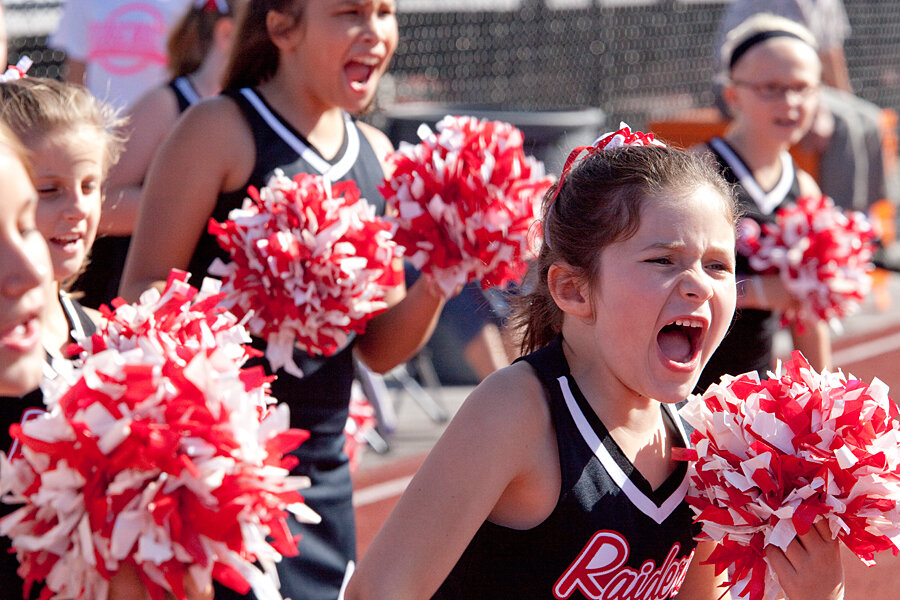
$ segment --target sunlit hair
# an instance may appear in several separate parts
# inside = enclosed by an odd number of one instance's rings
[[[228,66],[223,83],[223,89],[234,89],[256,86],[270,79],[276,73],[279,66],[279,52],[272,40],[267,24],[267,16],[270,11],[279,12],[291,17],[290,29],[280,33],[284,33],[301,25],[305,0],[249,0],[240,17]]]
[[[690,153],[666,147],[650,146],[626,146],[594,152],[575,163],[567,174],[558,195],[553,185],[544,196],[544,237],[538,257],[532,264],[523,284],[524,293],[513,300],[514,311],[511,323],[521,336],[521,351],[527,353],[547,345],[562,329],[563,313],[551,296],[547,281],[549,267],[555,263],[563,263],[571,267],[593,287],[598,278],[601,252],[611,244],[628,239],[638,231],[642,206],[656,199],[686,194],[703,187],[710,187],[721,195],[723,214],[734,226],[737,214],[732,188],[721,176],[709,154]]]
[[[24,144],[29,147],[41,140],[47,135],[69,130],[85,125],[96,128],[104,143],[105,158],[104,171],[116,163],[124,143],[122,128],[125,122],[110,105],[97,99],[84,87],[47,78],[29,78],[0,83],[0,119],[7,123]]]
[[[167,43],[168,69],[173,78],[185,76],[199,69],[212,46],[216,24],[223,18],[234,18],[245,0],[218,0],[222,7],[228,10],[223,13],[215,2],[199,3],[195,1],[169,34]]]
[[[759,13],[750,17],[728,32],[719,53],[725,70],[730,72],[735,61],[739,61],[740,56],[756,43],[780,34],[802,41],[817,51],[818,45],[814,36],[804,25],[781,16],[769,13]],[[739,56],[735,56],[736,49],[740,52]]]
[[[4,121],[0,120],[0,151],[8,152],[21,162],[29,178],[34,182],[34,172],[32,164],[31,154],[12,129]]]

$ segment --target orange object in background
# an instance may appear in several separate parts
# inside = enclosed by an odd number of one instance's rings
[[[654,133],[657,138],[669,144],[686,149],[706,142],[714,137],[720,137],[724,134],[729,120],[722,117],[721,112],[715,107],[706,107],[688,110],[670,119],[648,122],[648,130]],[[790,152],[797,166],[811,175],[814,179],[818,179],[819,171],[819,159],[816,154],[802,149],[798,146],[794,146]]]
[[[869,217],[872,222],[881,241],[882,246],[886,248],[896,243],[896,208],[890,200],[882,199],[871,206],[869,210]],[[888,283],[890,272],[884,269],[876,268],[872,274],[872,293],[877,309],[883,313],[891,308],[891,298]]]

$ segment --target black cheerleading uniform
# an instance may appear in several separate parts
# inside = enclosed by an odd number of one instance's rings
[[[532,366],[544,386],[557,441],[561,476],[560,496],[552,513],[533,529],[518,530],[484,522],[433,599],[441,600],[470,598],[555,599],[616,598],[623,600],[659,600],[675,597],[692,559],[696,543],[693,539],[692,512],[684,500],[688,485],[687,464],[681,462],[663,484],[655,491],[626,457],[583,396],[571,374],[562,347],[562,337],[557,337],[550,345],[522,358]],[[687,444],[687,437],[674,407],[665,405],[659,410]]]
[[[175,78],[167,84],[174,94],[178,105],[178,109],[179,113],[183,113],[188,108],[202,99],[200,95],[193,86],[190,80],[187,76],[183,76]]]
[[[12,461],[20,452],[17,442],[11,437],[9,429],[13,423],[25,423],[45,412],[42,390],[37,389],[22,396],[0,398],[0,447]],[[18,562],[15,554],[11,552],[11,539],[5,536],[0,536],[0,587],[3,591],[3,598],[23,599],[22,581],[16,573]],[[96,330],[96,326],[78,302],[61,293],[60,300],[73,338],[82,338],[93,334]],[[43,379],[54,379],[59,376],[58,361],[68,360],[64,358],[51,357],[48,353],[45,357],[43,372]],[[0,504],[0,515],[5,516],[19,507],[11,504]],[[28,599],[39,598],[41,585],[35,584]]]
[[[98,309],[101,304],[109,304],[111,300],[117,296],[127,254],[130,244],[131,236],[111,235],[97,237],[92,246],[89,260],[84,269],[72,287],[82,293],[81,304]],[[183,113],[188,107],[202,99],[194,88],[187,77],[179,77],[169,82],[168,86],[175,95],[179,113]]]
[[[305,376],[297,378],[280,369],[272,386],[272,395],[290,406],[291,426],[308,430],[312,436],[293,453],[300,461],[291,474],[309,476],[313,486],[302,491],[307,504],[323,518],[319,525],[303,525],[290,518],[291,533],[302,535],[297,557],[285,557],[278,566],[282,595],[293,600],[334,600],[351,572],[356,553],[355,529],[349,462],[344,450],[344,433],[354,372],[352,350],[355,335],[348,344],[330,357],[312,356],[295,348],[293,358]],[[221,194],[211,217],[222,222],[230,211],[242,205],[248,185],[263,187],[277,168],[290,177],[302,172],[320,175],[334,181],[353,180],[365,198],[383,215],[384,201],[377,188],[383,177],[382,167],[371,145],[349,115],[345,115],[343,145],[333,160],[325,159],[251,88],[222,92],[237,104],[253,132],[256,161],[251,177],[241,189]],[[229,260],[213,237],[204,232],[198,243],[189,266],[194,284],[198,286],[214,259]],[[216,599],[237,597],[230,590],[216,589]],[[255,340],[254,345],[263,349],[263,341]]]
[[[762,377],[771,366],[773,355],[773,340],[779,326],[780,315],[771,311],[746,308],[737,310],[728,333],[708,362],[695,389],[700,394],[712,383],[718,382],[723,374],[737,375],[751,371],[758,371]],[[782,153],[782,174],[775,186],[768,193],[762,189],[741,157],[722,139],[714,138],[709,145],[727,181],[735,186],[739,207],[743,217],[751,218],[760,224],[774,222],[776,211],[787,203],[795,202],[800,195],[800,189],[793,160],[787,152]],[[757,274],[750,266],[747,258],[738,253],[736,257],[736,278],[740,286],[741,279]]]

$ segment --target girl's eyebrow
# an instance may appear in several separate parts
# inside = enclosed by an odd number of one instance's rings
[[[686,247],[685,241],[671,241],[667,242],[663,241],[659,241],[647,245],[641,250],[674,250]],[[731,253],[731,249],[728,245],[712,244],[708,249],[719,251],[726,253]]]
[[[686,246],[683,242],[670,241],[670,242],[661,242],[655,242],[648,245],[643,248],[644,250],[659,249],[674,249]]]

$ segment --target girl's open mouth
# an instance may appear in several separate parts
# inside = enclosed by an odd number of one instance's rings
[[[686,318],[678,318],[663,327],[657,335],[657,341],[660,351],[665,358],[674,363],[682,365],[689,365],[694,363],[699,357],[703,339],[706,331],[706,322],[700,319]]]
[[[346,75],[351,87],[356,91],[364,91],[371,80],[376,70],[376,64],[370,64],[354,60],[347,63],[344,68]]]

